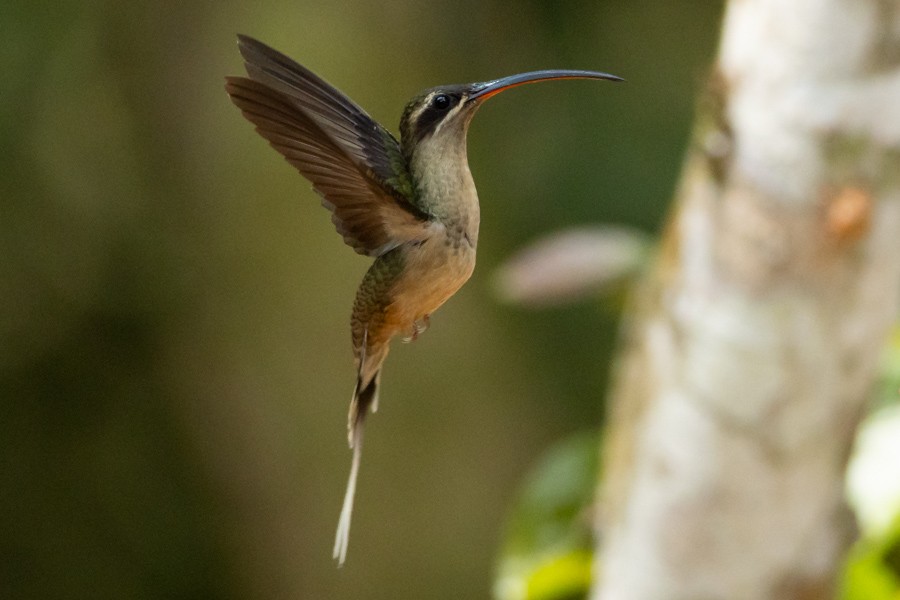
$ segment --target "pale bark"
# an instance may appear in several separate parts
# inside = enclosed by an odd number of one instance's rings
[[[876,377],[879,356],[900,299],[900,0],[731,0],[727,8],[719,54],[698,121],[660,256],[638,292],[627,320],[611,405],[601,489],[594,600],[822,599],[831,597],[840,562],[853,536],[853,523],[843,499],[843,475],[856,427]]]

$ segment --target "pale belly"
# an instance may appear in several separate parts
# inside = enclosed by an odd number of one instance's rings
[[[404,273],[391,289],[392,302],[385,308],[385,319],[391,326],[391,335],[401,332],[412,333],[436,310],[462,287],[471,276],[475,265],[475,249],[465,242],[455,248],[446,244],[441,240],[432,239],[421,246],[410,250],[406,257]]]

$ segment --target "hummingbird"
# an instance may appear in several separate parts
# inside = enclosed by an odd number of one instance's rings
[[[382,368],[393,337],[405,333],[405,340],[414,340],[428,328],[431,314],[455,294],[474,272],[480,220],[479,202],[467,158],[467,132],[473,116],[484,101],[505,90],[525,84],[556,79],[593,79],[621,81],[620,77],[600,72],[575,70],[547,70],[524,73],[485,82],[437,86],[419,93],[407,104],[400,120],[400,141],[348,97],[302,65],[251,37],[238,35],[238,45],[249,77],[228,76],[225,88],[231,99],[264,139],[313,184],[343,241],[358,253],[374,258],[356,293],[351,316],[351,338],[357,375],[348,415],[348,439],[353,455],[332,556],[342,565],[345,561],[366,416],[377,409]]]

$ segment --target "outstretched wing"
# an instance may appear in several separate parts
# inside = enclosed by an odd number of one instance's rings
[[[258,132],[304,176],[323,197],[323,205],[332,212],[332,220],[345,242],[361,254],[378,256],[407,241],[422,238],[429,215],[414,205],[411,178],[396,139],[341,92],[299,64],[252,38],[239,35],[239,46],[250,78],[226,77],[226,90],[247,119],[254,123]]]

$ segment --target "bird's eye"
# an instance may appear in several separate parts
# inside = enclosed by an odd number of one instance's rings
[[[440,110],[445,110],[449,108],[451,104],[451,101],[448,95],[440,94],[435,96],[432,100],[431,104],[433,108]]]

